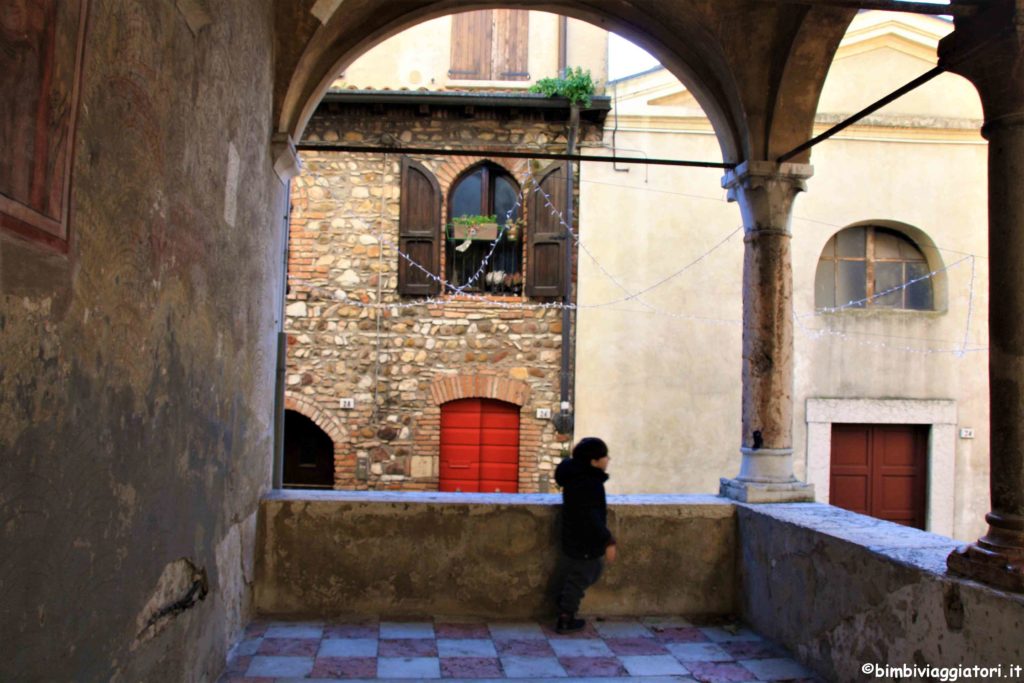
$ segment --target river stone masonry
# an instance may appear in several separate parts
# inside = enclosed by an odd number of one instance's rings
[[[537,419],[538,408],[559,412],[562,312],[549,301],[516,296],[439,297],[431,300],[398,295],[400,184],[400,154],[319,152],[302,152],[303,173],[292,181],[286,325],[288,352],[286,406],[314,420],[334,441],[334,489],[438,490],[441,404],[461,398],[482,397],[505,401],[520,407],[519,492],[546,492],[552,484],[554,466],[567,452],[572,435],[558,435],[549,419]],[[394,141],[403,146],[565,152],[566,121],[546,121],[541,113],[479,110],[470,118],[449,108],[434,108],[428,117],[407,106],[370,107],[322,105],[308,127],[306,140],[375,145]],[[447,217],[447,198],[453,181],[482,157],[437,155],[415,157],[436,176],[445,202],[441,216]],[[526,192],[526,202],[533,201],[531,175],[551,162],[487,158],[509,170]],[[583,122],[582,139],[600,140],[600,125]],[[342,398],[353,398],[355,408],[341,408]]]

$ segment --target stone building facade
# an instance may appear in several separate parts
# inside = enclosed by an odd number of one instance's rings
[[[559,412],[563,317],[558,298],[530,296],[531,222],[543,213],[563,221],[557,198],[537,184],[544,173],[563,162],[440,154],[358,153],[308,149],[302,153],[303,171],[292,183],[286,324],[288,351],[286,407],[312,419],[334,442],[334,489],[438,490],[442,406],[461,399],[486,399],[514,406],[519,412],[518,492],[548,491],[551,471],[567,449],[569,436],[558,433],[545,411]],[[410,103],[408,93],[344,93],[326,97],[307,129],[306,146],[327,143],[355,145],[557,153],[566,151],[569,109],[564,101],[519,94],[496,105],[467,107],[458,95],[421,93]],[[480,279],[457,292],[446,280],[446,232],[439,232],[442,244],[433,245],[438,262],[420,264],[401,247],[403,163],[426,172],[436,181],[444,224],[450,221],[448,202],[455,182],[483,162],[508,173],[520,187],[517,212],[527,220],[521,236],[523,289],[496,293]],[[599,140],[607,102],[599,101],[581,117],[580,139]],[[437,293],[415,296],[399,293],[402,267],[414,273]]]

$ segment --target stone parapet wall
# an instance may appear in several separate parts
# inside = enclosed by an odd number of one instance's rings
[[[278,491],[264,499],[260,519],[256,590],[258,609],[264,615],[435,617],[439,615],[512,619],[546,617],[553,613],[558,547],[560,496],[548,495]],[[619,561],[607,566],[601,581],[589,590],[581,608],[588,615],[730,615],[737,609],[736,540],[735,508],[730,501],[710,496],[610,496],[609,525],[620,546]]]
[[[549,419],[537,419],[537,409],[559,410],[563,313],[548,302],[516,296],[445,296],[428,300],[398,295],[400,184],[400,156],[375,153],[306,152],[302,156],[304,172],[292,181],[288,295],[286,307],[288,342],[287,396],[293,409],[335,426],[335,489],[437,490],[441,403],[458,398],[494,398],[520,406],[520,492],[547,491],[554,464],[565,455],[569,437],[557,434]],[[429,116],[411,116],[403,109],[369,117],[360,107],[329,107],[311,121],[306,139],[376,144],[390,140],[417,146],[565,151],[565,124],[534,115],[511,118],[485,113],[473,119],[438,111]],[[445,203],[451,185],[461,172],[482,159],[476,157],[439,155],[416,158],[437,177]],[[530,174],[547,165],[525,161],[490,158],[513,173],[526,192],[526,202],[541,200],[531,192]],[[587,123],[584,137],[600,137],[597,127]],[[341,408],[342,398],[354,400],[354,408]]]
[[[820,504],[763,505],[738,505],[738,518],[742,615],[759,633],[782,644],[825,679],[842,683],[893,679],[885,674],[865,673],[862,666],[985,667],[1003,666],[1005,680],[1020,680],[1020,672],[1012,676],[1008,664],[1024,665],[1024,640],[1020,639],[1024,616],[1024,595],[1007,593],[949,574],[945,560],[957,544],[952,539]],[[903,678],[926,680],[928,676],[913,674]]]

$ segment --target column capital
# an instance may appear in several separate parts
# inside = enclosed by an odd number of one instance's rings
[[[776,233],[788,236],[793,200],[798,193],[806,190],[806,180],[813,175],[813,168],[810,164],[786,163],[779,164],[773,161],[751,160],[741,163],[722,177],[722,187],[728,191],[727,199],[738,203],[747,233]]]
[[[749,188],[759,187],[769,182],[791,183],[797,191],[806,191],[806,182],[813,174],[813,166],[809,164],[803,164],[786,162],[781,164],[773,161],[763,160],[746,160],[727,172],[722,179],[722,187],[727,189],[731,192],[740,187]]]
[[[288,133],[279,132],[272,135],[270,148],[274,169],[282,183],[287,184],[290,179],[296,177],[301,172],[302,164],[297,152],[295,142]]]

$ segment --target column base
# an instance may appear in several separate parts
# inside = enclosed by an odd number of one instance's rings
[[[989,532],[975,543],[957,548],[947,557],[947,566],[951,572],[976,580],[1000,589],[1015,592],[1024,592],[1024,532],[1013,528],[1004,528],[995,525],[1009,522],[1008,526],[1015,527],[1020,523],[1019,519],[1012,521],[998,514],[991,513],[986,517],[990,523]]]
[[[777,503],[800,502],[814,502],[814,485],[794,480],[787,482],[773,482],[769,483],[748,481],[738,478],[730,479],[721,477],[719,495],[725,497],[745,503]]]

